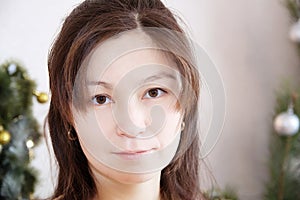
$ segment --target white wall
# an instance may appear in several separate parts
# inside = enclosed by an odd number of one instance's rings
[[[47,1],[31,0],[27,1],[9,0],[2,0],[0,3],[0,63],[1,63],[8,59],[18,59],[28,70],[30,77],[36,81],[38,90],[41,91],[49,92],[49,88],[47,70],[47,54],[55,36],[59,30],[62,20],[66,15],[79,1],[74,0],[62,1],[57,0],[53,1]],[[52,192],[55,181],[55,166],[52,159],[52,168],[50,166],[49,154],[44,139],[40,145],[35,148],[35,158],[32,163],[40,172],[40,182],[36,190],[36,194],[41,197],[45,197]],[[34,114],[42,126],[50,104],[39,104],[34,100]],[[51,174],[51,168],[54,171]]]
[[[230,184],[238,189],[241,199],[260,199],[264,187],[263,183],[267,178],[267,170],[268,150],[267,146],[268,136],[272,127],[272,118],[274,103],[274,89],[278,88],[283,79],[292,79],[300,84],[299,76],[300,72],[299,59],[292,43],[288,38],[289,22],[288,13],[282,5],[279,0],[191,0],[187,1],[177,0],[166,0],[167,4],[182,15],[191,28],[194,39],[205,48],[212,59],[219,68],[224,80],[228,100],[227,107],[227,115],[224,129],[220,139],[210,156],[211,165],[216,179],[221,187],[226,184]],[[58,30],[65,15],[80,1],[72,0],[58,1],[60,0],[46,1],[30,0],[26,1],[8,0],[1,0],[0,5],[0,63],[9,58],[17,58],[27,67],[30,75],[37,83],[39,90],[48,92],[47,61],[47,52]],[[53,184],[50,178],[48,152],[43,142],[35,150],[36,157],[32,164],[41,170],[41,181],[36,193],[41,196],[45,196],[51,193]],[[34,114],[42,124],[49,105],[34,104]]]

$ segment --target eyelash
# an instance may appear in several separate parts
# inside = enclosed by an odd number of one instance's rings
[[[148,90],[143,96],[144,99],[145,95],[146,95],[151,91],[155,90],[159,90],[161,92],[159,96],[157,97],[147,97],[147,99],[159,98],[160,96],[167,93],[167,91],[160,88],[152,88]]]
[[[148,90],[147,91],[143,96],[144,99],[147,94],[148,96],[148,97],[145,98],[148,99],[152,99],[161,97],[163,95],[168,93],[167,91],[160,88],[152,88]],[[101,94],[98,95],[95,95],[92,99],[93,104],[98,105],[106,105],[108,103],[114,102],[111,99],[111,97],[107,95]],[[149,95],[150,90],[151,91],[153,91],[156,90],[160,91],[157,93],[160,95],[153,97],[149,96]],[[100,103],[96,100],[98,100],[98,98],[106,98],[104,103]],[[109,102],[107,102],[107,99],[109,99]]]
[[[98,98],[103,98],[103,97],[107,99],[105,100],[109,99],[110,100],[109,104],[111,102],[113,102],[109,96],[108,95],[104,95],[100,94],[101,95],[95,95],[92,99],[92,103],[96,105],[103,105],[107,104],[106,102],[105,104],[106,100],[104,103],[100,103],[96,100],[98,100]]]

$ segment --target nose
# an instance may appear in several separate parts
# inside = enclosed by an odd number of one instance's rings
[[[127,104],[120,107],[118,107],[119,112],[115,113],[116,121],[117,134],[120,136],[125,136],[131,138],[137,137],[138,136],[146,132],[147,127],[150,125],[151,121],[149,114],[145,105],[140,101],[136,99],[130,99],[128,103]]]
[[[129,104],[128,109],[129,116],[134,125],[138,127],[142,130],[146,129],[150,124],[150,119],[149,114],[145,105],[140,101],[136,100],[132,100]]]

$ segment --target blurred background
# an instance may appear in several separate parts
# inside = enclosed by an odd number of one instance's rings
[[[270,136],[274,130],[273,123],[278,97],[276,91],[282,88],[283,83],[288,82],[291,89],[298,89],[300,85],[300,61],[296,42],[291,40],[290,34],[291,28],[295,22],[290,16],[290,12],[285,5],[284,0],[208,0],[165,0],[166,5],[183,18],[187,25],[193,39],[204,48],[219,70],[223,78],[227,99],[225,124],[222,133],[217,144],[208,157],[212,172],[219,188],[224,188],[229,185],[235,190],[240,199],[246,200],[263,199],[266,192],[266,185],[270,179],[270,171],[269,162],[271,157],[270,148]],[[67,14],[81,1],[77,0],[46,0],[42,1],[34,0],[23,1],[11,0],[0,0],[0,63],[4,63],[8,59],[18,60],[26,68],[29,75],[36,83],[36,90],[49,93],[49,89],[47,69],[47,57],[49,49]],[[38,180],[34,195],[42,198],[50,195],[55,184],[56,170],[54,160],[50,161],[51,148],[47,148],[44,137],[34,149],[34,158],[30,164],[39,171]],[[42,128],[50,103],[40,104],[33,100],[33,113]]]

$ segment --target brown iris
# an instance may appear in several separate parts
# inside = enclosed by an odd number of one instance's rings
[[[152,89],[148,91],[149,96],[152,97],[157,97],[159,93],[158,89]]]
[[[95,97],[95,101],[99,104],[104,104],[106,101],[107,97],[102,95],[97,96]]]

